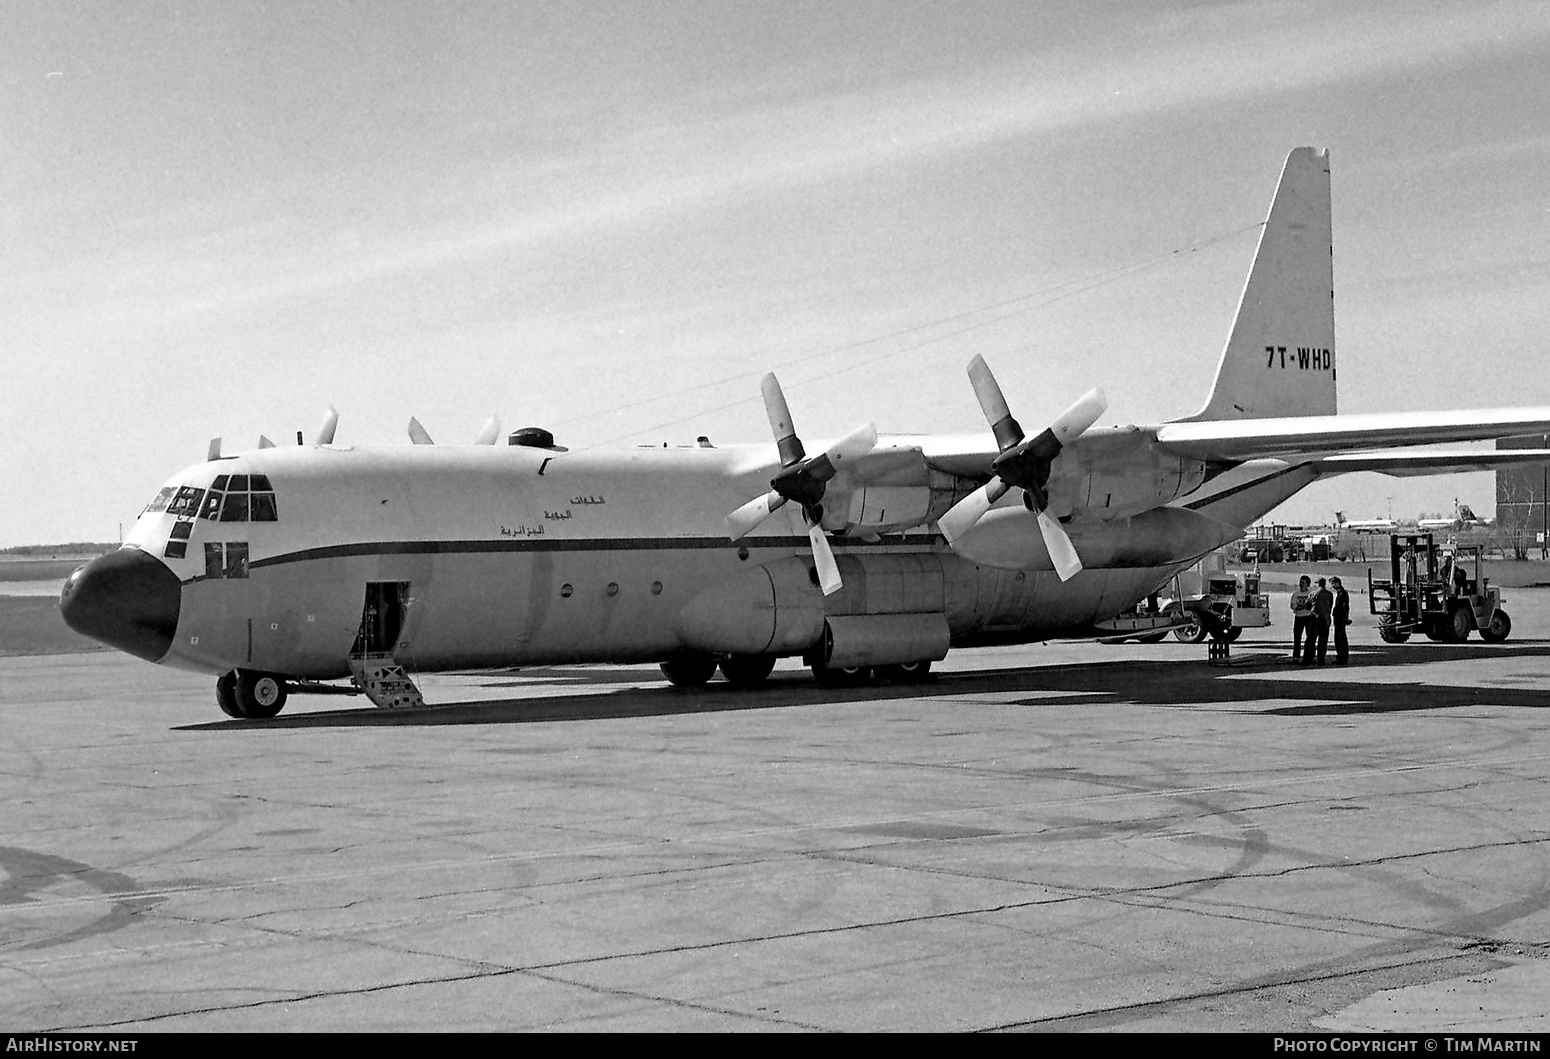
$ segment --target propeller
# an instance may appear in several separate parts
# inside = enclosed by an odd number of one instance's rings
[[[494,445],[500,436],[501,426],[499,417],[492,414],[486,422],[475,439],[474,444],[483,445]]]
[[[843,587],[839,571],[821,524],[823,513],[822,502],[827,483],[847,463],[869,452],[877,443],[876,426],[869,424],[849,434],[815,457],[807,458],[805,450],[793,427],[790,412],[776,376],[772,373],[764,377],[761,386],[767,414],[780,456],[782,469],[771,481],[771,491],[744,504],[725,518],[728,536],[735,542],[749,534],[790,500],[799,504],[809,528],[808,533],[819,581],[825,595],[834,593]]]
[[[1049,500],[1046,488],[1052,463],[1064,447],[1091,427],[1106,408],[1107,401],[1102,389],[1094,389],[1080,398],[1049,427],[1031,439],[1026,439],[987,363],[977,354],[968,366],[968,374],[980,406],[990,424],[1000,452],[991,464],[996,476],[945,513],[937,524],[950,545],[970,530],[1006,492],[1015,487],[1023,489],[1025,506],[1036,513],[1043,539],[1058,575],[1065,582],[1082,569],[1080,558],[1060,522],[1047,511]]]
[[[314,438],[314,445],[321,446],[331,445],[333,442],[339,418],[339,414],[336,408],[330,404]]]
[[[500,419],[493,414],[480,430],[473,443],[479,445],[493,445],[500,435]],[[434,445],[433,439],[416,417],[411,417],[408,426],[408,433],[414,445]]]

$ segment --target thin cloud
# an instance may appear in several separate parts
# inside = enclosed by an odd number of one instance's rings
[[[872,168],[917,165],[1008,140],[1179,109],[1302,91],[1322,85],[1469,59],[1488,50],[1542,45],[1550,30],[1547,20],[1525,18],[1516,4],[1425,12],[1323,5],[1314,8],[1273,4],[1158,15],[1155,24],[1135,31],[1151,41],[1145,52],[1052,51],[994,68],[901,81],[889,89],[805,96],[756,84],[739,93],[682,98],[624,130],[612,130],[561,161],[542,156],[525,159],[495,180],[484,174],[478,183],[493,190],[536,186],[575,189],[542,205],[510,207],[504,217],[429,230],[411,224],[383,237],[364,233],[347,248],[333,247],[325,236],[300,248],[283,223],[220,233],[199,243],[167,246],[136,267],[116,266],[116,282],[133,303],[144,298],[144,276],[159,276],[162,288],[180,292],[146,312],[203,315],[355,287],[561,241],[634,230],[680,212],[741,196],[778,194],[795,187],[844,179]]]

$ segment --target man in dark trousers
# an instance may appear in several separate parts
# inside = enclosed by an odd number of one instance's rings
[[[1333,605],[1331,615],[1335,652],[1335,664],[1345,666],[1348,662],[1349,648],[1346,627],[1351,624],[1349,617],[1349,596],[1339,576],[1330,578],[1333,592]]]
[[[1314,615],[1310,630],[1311,641],[1305,647],[1303,663],[1324,665],[1326,661],[1330,627],[1334,602],[1334,596],[1326,586],[1325,578],[1318,578],[1318,589],[1314,596]],[[1315,660],[1314,644],[1316,640],[1317,651]]]
[[[1313,639],[1311,626],[1313,614],[1313,596],[1310,578],[1304,574],[1299,580],[1297,589],[1291,595],[1290,605],[1294,615],[1292,662],[1301,662],[1303,657],[1303,643],[1306,635],[1308,652],[1311,654]]]

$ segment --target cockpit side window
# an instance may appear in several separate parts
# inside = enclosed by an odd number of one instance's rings
[[[155,498],[145,509],[145,513],[159,513],[165,511],[176,492],[176,487],[168,486],[161,489]]]

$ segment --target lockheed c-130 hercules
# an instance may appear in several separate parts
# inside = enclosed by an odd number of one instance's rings
[[[1358,470],[1413,475],[1550,459],[1546,450],[1385,452],[1398,447],[1550,433],[1550,408],[1337,415],[1328,152],[1300,147],[1288,156],[1208,401],[1198,413],[1156,426],[1095,427],[1106,406],[1101,390],[1087,394],[1047,428],[1025,433],[983,359],[972,360],[968,376],[993,431],[990,436],[882,436],[864,426],[810,457],[772,374],[762,387],[776,445],[567,452],[542,430],[519,431],[503,446],[493,421],[474,446],[440,446],[412,419],[413,445],[369,448],[334,444],[334,410],[311,443],[223,455],[214,442],[207,460],[174,476],[136,521],[122,548],[77,569],[62,590],[61,613],[73,629],[152,662],[218,675],[217,702],[232,717],[273,717],[292,691],[347,677],[381,706],[419,703],[410,673],[544,664],[658,662],[673,684],[704,684],[718,667],[735,686],[759,684],[780,657],[801,656],[822,683],[861,681],[876,669],[900,681],[920,678],[954,646],[1028,641],[1083,632],[1127,609],[1317,478]]]

